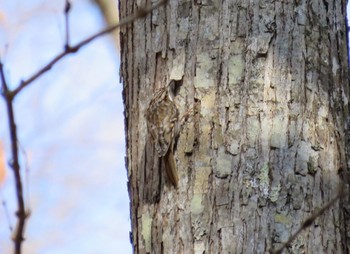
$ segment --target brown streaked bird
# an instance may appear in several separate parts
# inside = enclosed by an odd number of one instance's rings
[[[175,189],[178,185],[178,178],[175,159],[174,158],[174,149],[175,139],[178,134],[178,130],[179,112],[174,102],[175,92],[175,81],[171,80],[167,86],[156,90],[151,100],[147,109],[146,116],[148,132],[150,133],[157,153],[159,157],[163,158],[164,163],[167,176],[169,181],[174,185]]]

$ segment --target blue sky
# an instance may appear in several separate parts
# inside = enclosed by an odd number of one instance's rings
[[[24,253],[50,254],[55,253],[131,253],[131,246],[129,240],[130,223],[129,214],[129,203],[126,184],[126,173],[124,159],[125,153],[122,98],[119,80],[119,57],[111,38],[107,36],[92,43],[75,54],[67,57],[46,74],[27,88],[17,97],[15,107],[20,142],[26,153],[26,160],[29,165],[28,181],[24,181],[29,198],[29,205],[33,213],[28,221]],[[0,55],[5,65],[6,75],[12,87],[16,87],[21,79],[27,78],[63,49],[65,35],[63,14],[64,0],[49,1],[41,0],[1,0],[0,5]],[[103,28],[105,24],[99,9],[89,0],[73,0],[71,16],[71,36],[73,44]],[[4,208],[0,206],[0,253],[12,253],[12,244]],[[14,194],[12,171],[7,171],[7,180],[2,188],[3,197],[12,215],[16,208]],[[7,150],[9,146],[6,118],[3,101],[0,100],[0,113],[2,121],[0,127],[0,137]],[[25,161],[22,154],[22,166]],[[16,222],[13,217],[10,222]]]

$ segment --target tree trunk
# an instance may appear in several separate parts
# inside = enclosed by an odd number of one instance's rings
[[[106,0],[95,0],[96,3],[99,7],[102,12],[106,22],[108,26],[110,26],[114,25],[118,22],[119,16],[117,5],[118,4],[114,1]],[[115,45],[119,51],[120,46],[119,45],[120,38],[119,40],[119,32],[118,30],[114,30],[112,33],[113,38],[115,42]]]
[[[124,86],[125,119],[127,139],[127,162],[132,223],[132,243],[135,253],[268,253],[278,248],[315,212],[336,196],[342,181],[348,185],[349,136],[347,32],[345,20],[346,1],[314,0],[282,1],[210,0],[171,0],[166,7],[161,7],[145,18],[121,30],[121,73]],[[145,112],[156,88],[165,87],[171,78],[182,82],[175,100],[181,116],[190,109],[190,118],[181,130],[174,154],[180,183],[177,189],[170,185],[147,131]],[[349,201],[347,197],[339,200],[309,227],[305,228],[287,248],[284,253],[349,253]],[[120,0],[120,19],[135,12],[146,1]]]

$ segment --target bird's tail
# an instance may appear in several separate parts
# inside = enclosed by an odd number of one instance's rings
[[[169,180],[174,186],[176,189],[178,185],[178,178],[174,156],[172,150],[173,149],[169,149],[165,156],[163,157],[164,159],[165,169],[167,176]]]

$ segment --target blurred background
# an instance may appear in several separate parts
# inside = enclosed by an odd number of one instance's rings
[[[15,110],[20,144],[22,149],[21,156],[26,202],[32,212],[27,224],[23,252],[27,254],[78,253],[132,253],[129,238],[130,226],[126,171],[124,160],[125,153],[122,99],[121,95],[122,87],[119,83],[119,53],[112,36],[104,36],[73,54],[65,58],[48,72],[21,92],[15,100]],[[17,87],[20,81],[27,78],[62,51],[65,41],[64,0],[0,0],[0,56],[5,68],[7,79],[12,88]],[[15,226],[16,199],[12,172],[7,166],[10,155],[7,117],[2,97],[0,103],[0,201],[6,202],[6,206],[0,206],[0,254],[13,253],[10,228]],[[88,0],[71,0],[72,6],[70,17],[70,32],[72,45],[105,27],[111,16],[111,7],[104,7]],[[116,9],[117,1],[103,1],[109,3]],[[6,209],[11,217],[7,218]]]

